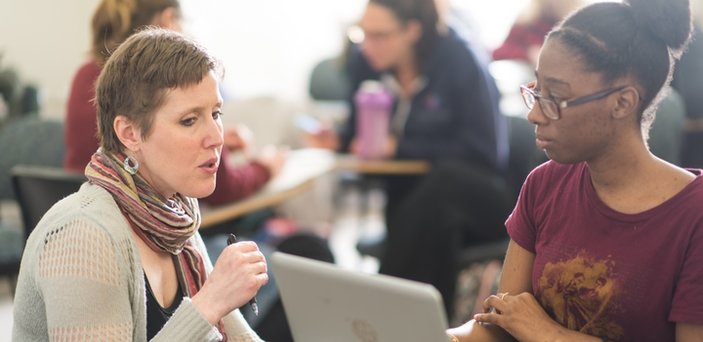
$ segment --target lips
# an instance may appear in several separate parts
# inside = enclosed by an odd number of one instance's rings
[[[219,165],[219,158],[211,158],[204,163],[200,165],[199,164],[199,168],[205,171],[205,172],[213,174],[216,173]]]
[[[552,141],[542,136],[538,135],[537,135],[535,140],[536,142],[537,147],[543,150],[547,148],[552,142]]]

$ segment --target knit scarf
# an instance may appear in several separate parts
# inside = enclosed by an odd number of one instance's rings
[[[172,198],[168,199],[154,190],[140,174],[130,175],[122,166],[125,155],[118,153],[104,152],[101,147],[92,157],[85,170],[85,174],[90,182],[103,188],[111,194],[133,230],[151,249],[157,252],[166,252],[175,256],[177,272],[184,282],[186,295],[192,298],[204,284],[206,276],[203,258],[191,239],[199,227],[201,219],[197,200],[177,194]],[[227,340],[222,321],[217,326],[225,341]]]

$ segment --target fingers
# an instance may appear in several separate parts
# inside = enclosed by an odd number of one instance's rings
[[[266,264],[265,256],[260,251],[256,250],[254,251],[240,252],[236,257],[241,264],[262,264],[265,268]]]
[[[483,305],[484,312],[487,313],[497,309],[498,313],[505,311],[506,301],[509,297],[507,292],[504,293],[499,293],[490,296],[484,300]]]
[[[258,248],[255,242],[247,241],[242,241],[233,244],[226,247],[222,254],[229,264],[228,268],[232,268],[237,269],[242,268],[253,274],[267,273],[267,263],[264,255]]]
[[[510,299],[507,292],[503,293],[499,293],[492,295],[485,299],[483,303],[484,313],[474,315],[474,319],[481,324],[495,324],[493,325],[503,326],[504,315],[502,313],[506,310],[508,305],[506,301]]]
[[[246,252],[259,251],[258,245],[255,242],[251,241],[240,241],[228,246],[227,246],[226,250],[227,249],[235,250],[242,253]]]
[[[268,283],[269,279],[269,277],[267,273],[266,272],[255,275],[258,283],[260,287]]]
[[[264,259],[262,257],[260,260],[242,265],[241,267],[247,275],[249,285],[245,286],[255,294],[261,287],[268,283],[269,279],[267,265]]]
[[[265,262],[259,262],[243,265],[241,268],[247,276],[240,279],[247,279],[243,281],[243,288],[247,289],[247,291],[253,291],[252,295],[258,291],[260,287],[264,285],[269,281],[269,277],[267,273],[267,267]]]
[[[502,322],[503,316],[497,313],[483,313],[481,314],[475,314],[474,316],[474,320],[480,324],[492,324],[497,325],[503,327],[503,320]]]
[[[264,273],[267,273],[268,269],[267,268],[267,264],[263,255],[259,253],[259,255],[252,255],[247,257],[254,259],[250,261],[249,260],[249,264],[252,272],[253,273],[257,275]]]
[[[239,267],[244,267],[251,266],[249,269],[255,273],[266,272],[267,270],[267,264],[264,255],[260,252],[252,252],[242,253],[236,256],[237,260],[240,265]]]

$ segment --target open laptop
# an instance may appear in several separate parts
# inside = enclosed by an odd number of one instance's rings
[[[286,314],[295,341],[304,342],[372,342],[419,341],[424,342],[447,341],[445,330],[447,326],[446,318],[440,294],[433,286],[421,283],[388,276],[345,270],[331,264],[275,251],[269,260],[279,289]]]

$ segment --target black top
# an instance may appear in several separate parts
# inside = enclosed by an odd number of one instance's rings
[[[146,316],[147,340],[151,340],[163,327],[173,314],[181,303],[183,296],[183,292],[180,283],[180,281],[174,298],[170,307],[164,308],[159,304],[154,295],[148,280],[145,274],[146,296]]]
[[[402,136],[398,142],[395,159],[423,159],[432,161],[445,160],[462,160],[482,164],[492,169],[501,170],[507,165],[508,148],[507,133],[507,122],[499,110],[499,92],[488,70],[488,58],[466,38],[459,35],[452,30],[440,36],[428,57],[420,68],[420,72],[427,82],[424,87],[412,97],[410,110],[404,128]],[[360,46],[352,46],[346,65],[351,85],[349,96],[350,116],[341,129],[342,150],[347,150],[350,142],[356,136],[356,107],[353,100],[354,94],[364,80],[374,79],[379,81],[386,74],[391,74],[390,70],[377,71],[373,69],[361,51]]]

